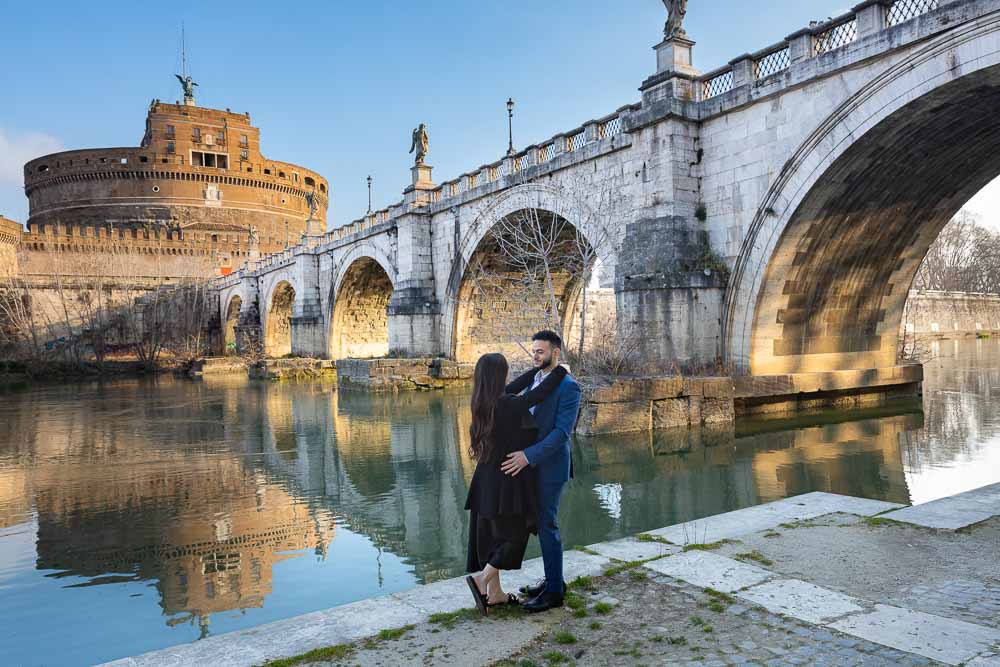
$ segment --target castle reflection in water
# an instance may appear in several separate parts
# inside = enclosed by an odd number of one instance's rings
[[[450,577],[463,571],[467,517],[462,505],[474,465],[467,454],[468,398],[462,393],[380,396],[336,391],[332,386],[252,383],[233,377],[200,382],[166,379],[43,389],[7,397],[0,419],[0,550],[5,536],[21,528],[35,530],[35,568],[48,576],[71,578],[77,588],[139,580],[155,586],[165,624],[196,623],[205,635],[211,614],[262,607],[275,586],[274,567],[283,560],[311,556],[322,561],[335,546],[341,531],[362,535],[382,553],[392,553],[408,565],[418,582]],[[962,398],[988,392],[1000,379],[980,376],[964,393],[939,392],[922,413],[919,403],[874,412],[741,424],[737,430],[647,434],[587,439],[575,443],[576,478],[565,494],[561,517],[566,547],[587,544],[815,490],[910,502],[906,463],[934,456],[935,437],[990,419],[968,414],[990,404]],[[961,382],[961,373],[942,382]]]

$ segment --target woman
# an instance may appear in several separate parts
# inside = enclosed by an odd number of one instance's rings
[[[537,427],[529,409],[543,401],[556,390],[567,373],[564,367],[558,366],[535,388],[521,396],[505,394],[508,363],[502,354],[486,354],[479,359],[476,366],[471,404],[472,412],[470,455],[477,463],[465,507],[471,511],[467,563],[467,572],[481,572],[480,576],[467,576],[466,580],[474,596],[480,613],[486,616],[489,607],[518,603],[516,596],[504,592],[499,571],[520,569],[530,533],[537,533],[537,505],[535,472],[530,466],[517,476],[506,475],[499,469],[507,454],[525,449],[537,440]]]

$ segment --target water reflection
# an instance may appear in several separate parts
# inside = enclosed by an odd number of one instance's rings
[[[468,398],[461,394],[413,394],[387,397],[337,391],[330,386],[251,383],[237,379],[192,382],[167,380],[39,389],[11,396],[0,408],[0,623],[15,630],[0,639],[0,652],[15,661],[81,664],[118,657],[402,589],[461,573],[467,517],[462,508],[473,465],[468,456]],[[928,367],[927,400],[883,410],[815,415],[805,419],[741,423],[737,429],[594,438],[574,443],[577,477],[566,490],[561,517],[566,545],[582,545],[814,490],[906,502],[952,493],[973,467],[980,475],[1000,477],[995,465],[997,412],[989,399],[1000,387],[1000,346],[974,340],[955,354],[942,354]]]

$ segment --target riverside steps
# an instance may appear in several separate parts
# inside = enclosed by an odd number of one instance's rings
[[[469,611],[469,593],[462,578],[436,582],[382,598],[372,599],[109,663],[116,667],[212,664],[222,667],[244,667],[332,646],[322,664],[465,665],[517,665],[523,659],[540,665],[557,660],[578,664],[667,664],[1000,665],[1000,585],[995,567],[1000,535],[1000,483],[915,506],[816,492],[663,528],[565,553],[569,608],[537,616],[523,616],[515,610],[482,621]],[[540,576],[543,568],[538,558],[504,579],[511,590]]]

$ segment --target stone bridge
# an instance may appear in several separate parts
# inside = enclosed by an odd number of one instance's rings
[[[501,345],[490,320],[515,320],[511,305],[477,302],[468,267],[493,251],[488,232],[507,217],[531,211],[568,221],[598,248],[601,286],[614,288],[619,330],[637,338],[644,359],[702,363],[727,362],[736,372],[762,375],[895,366],[902,314],[910,283],[928,247],[955,211],[1000,172],[1000,125],[993,122],[1000,105],[1000,0],[867,0],[845,15],[795,31],[784,40],[704,74],[692,68],[694,42],[681,35],[656,45],[657,72],[642,82],[640,101],[437,186],[428,167],[413,167],[413,180],[400,203],[251,264],[219,281],[222,315],[230,339],[241,323],[261,326],[268,353],[342,358],[378,356],[389,353],[442,354],[466,361]],[[570,331],[581,285],[561,281],[559,309]],[[602,203],[611,191],[629,204],[607,216]]]

